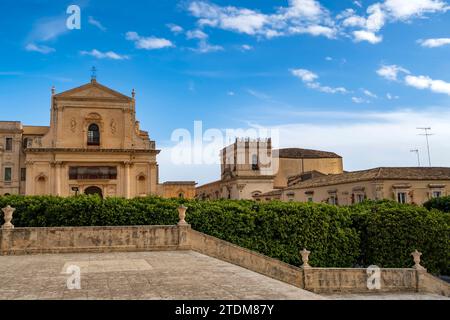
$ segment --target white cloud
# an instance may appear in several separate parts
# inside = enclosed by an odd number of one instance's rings
[[[367,103],[369,102],[365,99],[358,97],[352,97],[352,101],[357,104]]]
[[[225,49],[222,46],[218,45],[213,45],[209,43],[205,40],[200,40],[198,47],[193,49],[192,50],[196,52],[202,53],[206,53],[222,51]]]
[[[338,20],[342,20],[341,25],[345,28],[362,28],[352,33],[356,41],[367,41],[373,44],[381,42],[383,38],[376,34],[389,22],[403,21],[407,22],[414,18],[419,18],[428,13],[444,12],[449,9],[445,1],[438,0],[386,0],[383,2],[378,2],[371,5],[367,8],[365,17],[356,14],[353,9],[348,9],[336,17]]]
[[[383,65],[382,67],[377,70],[377,74],[387,79],[392,81],[396,81],[399,73],[407,73],[408,75],[409,71],[408,70],[402,67],[395,65]]]
[[[240,47],[243,51],[248,51],[253,50],[253,47],[249,45],[245,44]]]
[[[414,87],[418,89],[428,89],[436,93],[441,93],[445,94],[450,95],[450,83],[442,80],[435,80],[427,76],[415,76],[409,75],[405,77],[405,83],[406,85]]]
[[[151,37],[141,37],[138,33],[129,31],[126,35],[126,39],[135,43],[136,48],[140,49],[151,50],[166,48],[174,47],[174,44],[169,40],[163,38]]]
[[[304,69],[295,69],[291,70],[291,72],[293,75],[299,78],[304,82],[311,82],[315,81],[318,77],[318,75],[308,70]]]
[[[324,58],[326,59],[324,60],[329,61],[333,61],[333,58],[328,56]]]
[[[105,31],[107,30],[106,27],[103,26],[99,21],[95,19],[91,16],[89,16],[88,19],[88,23],[94,26],[95,26],[102,31],[106,32]]]
[[[235,96],[235,92],[231,91],[228,91],[227,94],[229,96]]]
[[[406,20],[410,19],[414,17],[420,17],[427,13],[442,12],[447,11],[448,7],[445,1],[437,0],[386,0],[383,5],[385,10],[390,14],[393,18],[401,20]]]
[[[32,43],[28,43],[25,48],[27,51],[38,52],[44,54],[48,54],[56,51],[55,49],[44,45],[39,45]]]
[[[273,14],[268,14],[255,10],[230,6],[221,6],[203,1],[193,1],[189,4],[188,9],[191,14],[198,19],[197,24],[201,27],[213,27],[254,36],[269,38],[302,33],[309,34],[316,36],[322,35],[331,38],[335,36],[336,32],[333,21],[329,17],[328,11],[316,0],[289,0],[289,7],[279,7]]]
[[[191,30],[186,33],[187,40],[188,39],[207,39],[208,37],[208,35],[204,32],[200,30]]]
[[[290,71],[292,75],[300,79],[307,87],[321,92],[333,94],[338,93],[346,94],[349,91],[343,87],[336,87],[324,86],[320,83],[316,81],[318,79],[318,75],[308,70],[304,69],[291,69]]]
[[[184,30],[181,26],[174,24],[168,24],[166,25],[170,30],[171,32],[175,34],[179,34],[183,32]]]
[[[422,47],[433,48],[442,46],[450,44],[450,38],[430,38],[432,39],[421,40],[417,41],[421,44]]]
[[[370,91],[366,89],[363,89],[363,93],[367,96],[375,99],[379,97],[378,96]]]
[[[386,96],[387,99],[390,100],[394,100],[399,99],[399,96],[396,96],[389,93],[387,93]]]
[[[387,23],[399,21],[407,22],[412,19],[422,17],[429,13],[446,12],[449,8],[443,0],[386,0],[373,3],[367,7],[365,14],[360,15],[352,8],[347,9],[333,18],[329,11],[316,0],[288,0],[288,6],[278,7],[271,13],[265,13],[255,9],[232,6],[221,6],[201,0],[192,0],[188,6],[188,11],[197,19],[197,23],[200,28],[209,27],[217,28],[258,37],[270,38],[300,34],[309,34],[315,36],[324,36],[331,39],[337,38],[338,35],[352,35],[357,42],[364,41],[374,44],[380,43],[384,38],[378,34]],[[362,7],[362,1],[354,1],[355,6]]]
[[[102,52],[96,49],[94,49],[90,51],[81,51],[80,54],[82,55],[86,55],[94,57],[98,59],[104,59],[121,60],[125,60],[129,59],[129,57],[125,55],[121,55],[116,53],[112,51],[104,52]]]
[[[335,38],[336,36],[336,29],[324,26],[318,25],[309,25],[311,26],[303,27],[291,27],[289,30],[291,34],[309,34],[313,36],[324,36],[328,38]]]
[[[398,80],[398,76],[399,72],[406,73],[406,75],[403,80],[405,85],[418,89],[423,90],[427,89],[431,91],[436,93],[440,93],[450,95],[450,83],[443,80],[435,80],[428,76],[420,75],[419,76],[413,75],[407,70],[401,67],[394,65],[389,66],[384,66],[376,71],[379,75],[389,80]]]
[[[354,31],[353,34],[356,42],[366,41],[372,44],[376,44],[382,41],[383,37],[382,36],[378,36],[374,33],[370,31],[360,30],[356,31]]]

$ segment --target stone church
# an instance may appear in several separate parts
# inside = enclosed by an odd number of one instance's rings
[[[136,105],[134,89],[130,97],[122,94],[102,85],[93,77],[90,83],[58,94],[52,89],[50,120],[50,126],[25,126],[20,122],[0,121],[0,195],[10,194],[71,196],[82,194],[97,194],[103,197],[111,197],[115,196],[129,198],[151,195],[192,198],[195,196],[195,181],[159,183],[157,156],[160,151],[156,149],[156,142],[150,139],[148,132],[140,129],[139,121],[136,120]]]

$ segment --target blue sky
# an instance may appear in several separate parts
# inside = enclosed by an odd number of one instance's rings
[[[450,20],[449,3],[443,0],[318,1],[311,0],[255,1],[130,1],[86,0],[82,1],[30,0],[2,0],[0,26],[0,107],[2,120],[21,120],[24,124],[49,125],[50,88],[54,84],[58,93],[89,82],[91,66],[97,66],[99,82],[126,94],[136,89],[138,114],[142,129],[147,130],[163,151],[160,156],[161,180],[191,179],[204,182],[214,179],[219,175],[217,165],[176,165],[170,162],[170,153],[175,144],[171,139],[172,132],[179,127],[192,131],[196,120],[203,121],[203,128],[272,128],[280,131],[280,146],[313,148],[334,151],[344,156],[346,170],[363,169],[378,166],[415,166],[417,162],[410,149],[420,149],[422,164],[426,159],[424,139],[415,128],[430,125],[436,135],[431,137],[433,166],[450,166]],[[73,3],[81,8],[81,30],[66,29],[67,7]]]

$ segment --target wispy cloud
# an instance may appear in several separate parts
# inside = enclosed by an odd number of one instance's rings
[[[94,49],[90,51],[81,51],[80,54],[94,57],[98,59],[103,59],[122,60],[126,60],[130,58],[126,55],[124,55],[118,54],[112,51],[102,52],[96,49]]]
[[[420,43],[422,47],[433,48],[444,46],[450,44],[450,38],[430,38],[432,39],[418,40],[418,43]]]
[[[96,27],[102,31],[104,32],[108,29],[102,25],[102,23],[95,19],[91,16],[89,16],[88,19],[88,23]]]
[[[399,73],[404,73],[408,74],[409,72],[408,70],[402,67],[395,65],[383,65],[377,70],[377,74],[382,77],[388,80],[392,81],[396,81]]]
[[[63,15],[64,16],[49,17],[38,20],[33,26],[32,30],[27,38],[27,42],[43,42],[56,39],[58,37],[68,32],[66,25],[66,21],[67,17]]]
[[[39,45],[32,43],[28,43],[25,48],[27,51],[38,52],[43,54],[47,54],[57,51],[53,48],[45,45]]]
[[[379,75],[389,80],[398,80],[398,75],[401,71],[401,73],[406,74],[402,80],[405,85],[418,89],[423,90],[429,90],[436,93],[440,93],[450,95],[450,82],[444,81],[445,80],[433,79],[426,75],[414,75],[410,72],[404,68],[394,65],[389,66],[384,66],[376,71]]]
[[[300,79],[308,88],[316,90],[321,92],[333,94],[338,93],[345,94],[349,92],[346,88],[342,87],[335,87],[325,86],[316,80],[319,78],[317,74],[313,73],[314,72],[304,69],[291,69],[290,71],[292,75]]]
[[[153,36],[149,37],[143,37],[138,34],[138,33],[131,31],[126,33],[126,39],[134,42],[136,48],[138,49],[153,50],[166,48],[170,48],[175,46],[170,40],[163,38],[158,38]]]
[[[183,33],[184,29],[180,26],[175,24],[167,24],[166,26],[169,28],[172,33],[177,34]]]

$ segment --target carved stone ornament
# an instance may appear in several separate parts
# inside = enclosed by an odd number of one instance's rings
[[[301,251],[300,252],[302,259],[303,263],[302,267],[305,268],[310,267],[309,262],[309,256],[311,252],[306,249],[306,248]]]
[[[117,131],[117,125],[114,119],[112,119],[110,125],[112,134],[115,134]]]
[[[75,133],[77,125],[77,123],[75,119],[73,117],[71,120],[70,127],[72,132]]]
[[[183,206],[185,205],[180,205],[182,206],[178,207],[179,219],[179,221],[178,225],[187,225],[187,222],[185,220],[187,207]]]
[[[5,222],[3,226],[1,227],[4,229],[13,229],[14,227],[15,226],[11,223],[13,216],[13,214],[16,209],[8,205],[8,206],[2,209],[2,210],[4,214],[4,218]]]

